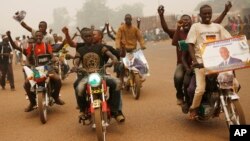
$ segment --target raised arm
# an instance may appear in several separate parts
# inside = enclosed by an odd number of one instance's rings
[[[78,47],[76,46],[78,45],[74,42],[73,41],[70,36],[69,33],[68,28],[67,27],[63,27],[62,31],[65,35],[66,40],[69,45],[74,48]]]
[[[170,36],[168,37],[173,38],[173,36],[175,32],[175,30],[171,29],[169,29],[164,17],[164,8],[162,5],[158,7],[158,13],[160,18],[162,29],[163,27],[164,32],[165,32]]]
[[[11,32],[9,31],[7,31],[6,34],[8,37],[10,43],[13,48],[21,52],[22,52],[22,48],[16,45],[13,40],[11,36]]]
[[[142,35],[139,29],[138,28],[136,32],[137,36],[141,49],[146,49],[145,43]]]
[[[140,29],[141,19],[139,18],[137,18],[137,28]]]
[[[111,25],[111,29],[114,34],[115,36],[116,34],[116,32],[112,26]]]
[[[224,10],[219,17],[218,17],[212,22],[220,24],[223,20],[227,14],[230,9],[231,9],[232,5],[232,4],[229,0],[225,5],[225,9]]]
[[[106,28],[106,23],[101,31],[103,34]]]
[[[180,30],[183,25],[182,19],[181,21],[180,19],[177,23],[177,28],[173,36],[172,43],[172,45],[177,46],[178,45],[178,41],[180,40],[179,36]]]
[[[30,32],[32,32],[32,28],[29,26],[23,21],[20,23],[22,27],[23,27]]]
[[[79,33],[80,35],[81,33],[81,31],[79,27],[76,27],[76,28]]]
[[[106,27],[108,36],[113,40],[115,40],[115,38],[110,32],[109,27],[109,23],[106,23],[105,26]],[[112,26],[111,29],[113,29]]]
[[[59,44],[61,45],[57,48],[52,50],[55,52],[57,52],[61,50],[67,42],[65,38],[62,43],[63,44]],[[74,39],[77,35],[77,33],[75,33],[73,37],[72,36],[71,40],[75,40]]]

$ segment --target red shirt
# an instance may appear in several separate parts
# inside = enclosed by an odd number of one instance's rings
[[[35,44],[35,46],[34,50],[35,56],[46,54],[52,54],[52,48],[50,44],[49,45],[48,43],[46,48],[46,44],[42,42],[41,44]],[[27,55],[28,56],[32,55],[31,54],[32,45],[29,45],[26,51]]]

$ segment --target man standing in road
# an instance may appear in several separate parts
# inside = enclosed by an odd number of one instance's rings
[[[1,82],[1,86],[3,90],[5,90],[6,80],[7,72],[9,76],[9,81],[12,92],[13,91],[15,90],[14,79],[12,66],[12,62],[13,54],[11,46],[9,45],[9,41],[7,36],[3,34],[2,39],[3,40],[1,45],[0,46],[0,70],[2,74],[1,79],[0,77]]]

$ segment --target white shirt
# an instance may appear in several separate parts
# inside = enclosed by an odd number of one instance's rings
[[[195,51],[195,56],[198,62],[198,63],[202,63],[202,57],[201,50],[203,43],[220,40],[224,39],[229,38],[231,37],[230,33],[222,26],[220,24],[212,23],[208,25],[207,24],[195,23],[191,26],[191,28],[186,39],[186,43],[190,43],[195,45],[194,49]]]

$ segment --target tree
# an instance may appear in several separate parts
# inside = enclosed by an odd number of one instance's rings
[[[104,25],[104,23],[108,18],[108,13],[109,13],[113,12],[106,6],[106,0],[87,0],[83,5],[82,9],[78,11],[76,16],[77,20],[77,26],[81,27],[90,27],[90,25],[94,25],[98,27],[102,25]]]
[[[70,21],[70,17],[66,8],[64,7],[62,8],[57,8],[53,10],[53,24],[50,25],[50,26],[53,30],[53,32],[58,33],[62,32],[61,31],[61,28],[65,26],[68,26],[71,20]]]
[[[126,14],[131,14],[133,18],[134,17],[142,17],[143,15],[143,4],[141,3],[135,3],[137,4],[129,5],[125,4],[121,6],[118,10],[113,12],[112,18],[111,20],[113,24],[114,22],[114,24],[119,26],[122,23],[120,22],[124,22],[124,18]],[[133,21],[134,23],[136,22],[134,21]]]
[[[76,23],[80,28],[85,27],[89,27],[92,25],[93,25],[97,28],[101,28],[99,27],[104,26],[105,22],[109,22],[112,26],[119,26],[122,21],[123,23],[125,14],[129,13],[136,17],[139,16],[143,16],[143,4],[139,3],[137,3],[133,5],[123,5],[119,8],[117,10],[113,10],[109,8],[106,4],[106,0],[86,0],[86,2],[84,3],[82,8],[78,11],[76,15],[77,21]]]

